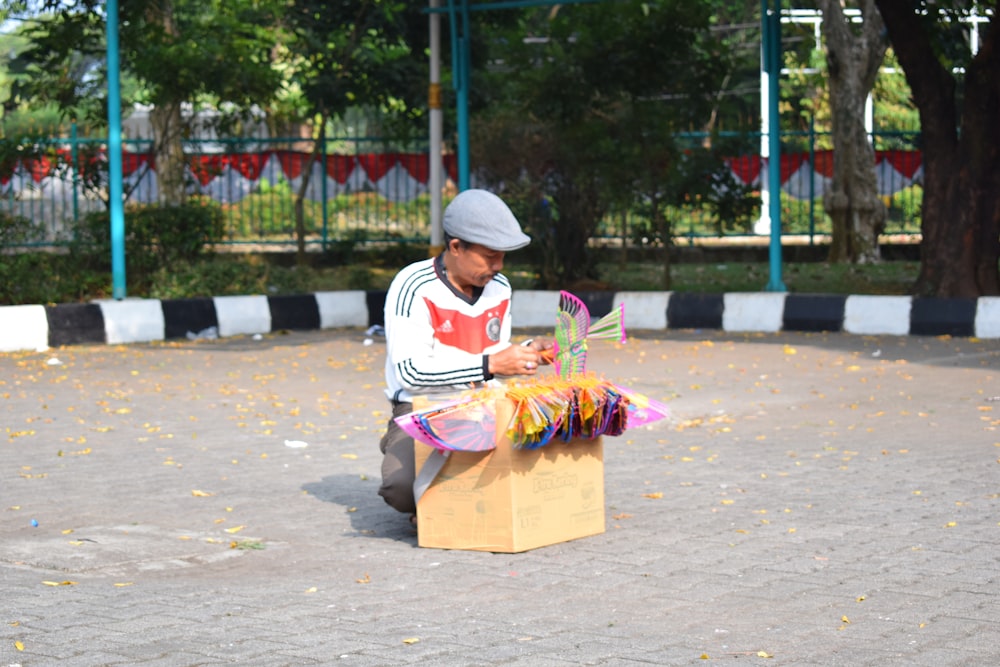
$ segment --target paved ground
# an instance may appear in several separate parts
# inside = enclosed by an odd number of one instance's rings
[[[1000,340],[678,331],[592,347],[590,368],[670,403],[672,419],[605,441],[608,531],[601,535],[515,555],[420,549],[408,522],[378,499],[378,438],[388,411],[381,394],[382,343],[365,345],[363,331],[339,331],[123,346],[82,346],[0,356],[0,666],[185,665],[696,665],[709,664],[955,666],[1000,665]]]

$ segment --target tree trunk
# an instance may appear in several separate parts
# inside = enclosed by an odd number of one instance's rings
[[[182,205],[186,200],[186,188],[187,166],[183,151],[183,140],[185,132],[185,122],[182,116],[180,102],[156,100],[150,115],[150,124],[154,135],[153,148],[158,187],[161,201],[167,205],[174,206]],[[147,19],[160,25],[166,35],[177,36],[177,30],[173,15],[173,3],[167,0],[153,4],[147,9]]]
[[[319,136],[313,131],[314,140],[312,149],[307,162],[302,171],[302,179],[295,197],[294,206],[296,245],[296,262],[299,267],[307,264],[306,247],[306,235],[304,206],[305,196],[310,183],[313,166],[320,156],[322,152],[325,139],[325,129],[327,118],[325,114],[321,114],[319,121],[320,126]]]
[[[558,215],[554,219],[555,234],[559,257],[558,280],[561,285],[568,285],[586,280],[592,280],[598,277],[596,263],[591,263],[591,255],[588,243],[603,213],[599,208],[600,197],[596,195],[597,188],[584,189],[576,185],[572,180],[567,178],[557,188],[553,198]]]
[[[974,297],[1000,294],[1000,275],[998,271],[1000,220],[1000,127],[995,118],[1000,99],[1000,55],[997,48],[995,18],[986,29],[979,27],[983,42],[965,70],[961,96],[950,66],[937,61],[935,43],[914,3],[907,0],[877,0],[895,51],[902,66],[920,114],[923,148],[924,189],[920,272],[912,290],[918,295],[945,297]]]
[[[158,187],[161,201],[166,205],[175,206],[183,204],[186,200],[186,189],[187,165],[183,150],[184,122],[179,104],[158,104],[150,111],[150,123],[154,136],[153,148]]]
[[[834,151],[834,172],[831,190],[824,197],[824,208],[833,221],[833,238],[830,251],[830,261],[839,262],[870,263],[879,261],[878,237],[884,227],[887,209],[878,194],[875,170],[875,153],[863,123],[865,103],[885,54],[887,45],[882,33],[882,21],[871,0],[862,0],[861,5],[863,21],[860,33],[856,36],[845,16],[839,0],[820,0],[828,64]]]

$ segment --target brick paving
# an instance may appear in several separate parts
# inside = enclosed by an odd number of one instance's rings
[[[605,441],[607,532],[516,555],[418,548],[412,528],[377,496],[380,457],[376,445],[389,411],[380,389],[384,346],[357,328],[210,340],[77,346],[0,355],[0,667],[130,665],[703,665],[708,664],[953,666],[1000,665],[1000,340],[792,333],[754,334],[683,330],[634,335],[624,347],[599,341],[591,346],[590,369],[669,403],[671,419]]]

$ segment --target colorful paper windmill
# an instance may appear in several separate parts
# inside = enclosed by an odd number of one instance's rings
[[[565,379],[584,373],[586,369],[587,339],[618,339],[623,343],[627,340],[624,325],[624,302],[591,325],[589,311],[583,301],[569,292],[561,291],[555,331],[555,346],[553,352],[553,364],[557,373]]]

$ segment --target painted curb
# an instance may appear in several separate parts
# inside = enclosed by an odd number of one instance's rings
[[[40,350],[58,346],[91,343],[120,344],[160,341],[186,337],[254,335],[278,331],[366,327],[383,324],[384,291],[340,291],[281,296],[252,295],[170,300],[131,299],[78,304],[0,306],[0,352]],[[910,335],[1000,338],[1000,297],[953,299],[889,296],[764,293],[697,294],[669,292],[578,292],[596,320],[623,302],[626,330],[659,331],[674,329],[718,329],[735,332],[826,331],[865,335]],[[515,329],[552,329],[558,304],[558,291],[515,291],[511,306]]]

